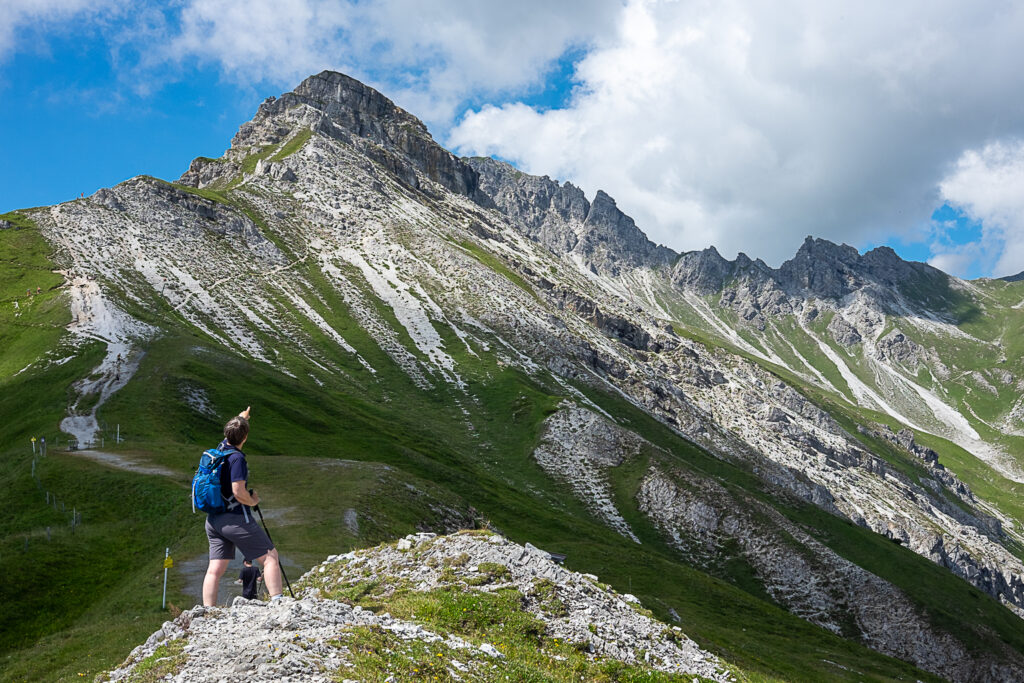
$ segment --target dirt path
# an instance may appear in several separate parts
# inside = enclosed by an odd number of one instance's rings
[[[119,454],[92,450],[69,451],[70,456],[81,456],[107,466],[141,474],[156,475],[178,478],[182,478],[184,475],[159,465],[150,464],[141,460]]]

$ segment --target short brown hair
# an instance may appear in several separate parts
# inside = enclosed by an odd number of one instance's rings
[[[225,426],[223,432],[228,443],[236,447],[241,445],[245,440],[249,431],[249,423],[247,419],[240,416],[235,416]]]

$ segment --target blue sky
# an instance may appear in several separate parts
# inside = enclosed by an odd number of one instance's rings
[[[609,0],[496,4],[441,0],[427,5],[409,0],[362,2],[339,0],[176,0],[172,3],[113,0],[8,0],[0,9],[0,211],[64,201],[140,174],[176,179],[195,156],[219,156],[265,97],[285,92],[311,73],[331,67],[366,81],[424,120],[436,138],[456,153],[499,155],[529,172],[570,180],[589,194],[604,188],[652,239],[680,250],[717,246],[728,257],[741,250],[778,266],[810,234],[865,249],[883,244],[964,277],[1003,275],[1024,270],[1024,78],[1017,67],[1024,58],[1024,10],[954,2],[867,3],[838,12],[812,2],[791,0],[778,9],[741,2],[706,3]]]

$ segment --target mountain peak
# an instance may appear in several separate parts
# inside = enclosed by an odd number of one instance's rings
[[[793,260],[799,260],[803,258],[820,258],[847,263],[855,262],[859,257],[858,251],[852,246],[845,244],[837,244],[826,239],[807,236],[795,255]]]
[[[431,138],[426,127],[418,118],[398,107],[395,103],[378,91],[342,73],[326,70],[318,74],[308,77],[291,92],[283,95],[275,102],[268,101],[272,107],[288,109],[301,103],[321,111],[350,131],[362,137],[380,137],[382,123],[393,122],[410,126],[419,134]]]
[[[392,171],[400,180],[413,189],[421,189],[420,178],[425,177],[451,191],[487,205],[489,200],[478,190],[479,176],[471,167],[436,143],[420,120],[371,87],[339,72],[325,71],[307,78],[292,91],[264,100],[253,119],[241,126],[222,160],[196,159],[181,179],[183,183],[199,187],[227,183],[242,173],[251,172],[252,156],[265,157],[275,150],[282,151],[288,140],[310,132],[354,146],[371,159]]]

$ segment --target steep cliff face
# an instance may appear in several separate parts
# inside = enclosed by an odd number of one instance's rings
[[[943,380],[954,375],[954,361],[938,349],[938,335],[990,350],[1000,343],[980,340],[953,324],[971,288],[921,264],[906,264],[885,248],[862,254],[812,238],[779,270],[742,255],[728,262],[714,248],[680,255],[652,243],[603,191],[589,201],[577,187],[523,174],[494,159],[459,160],[434,142],[419,121],[373,90],[340,74],[325,72],[261,106],[221,159],[197,159],[178,184],[139,177],[83,200],[30,212],[73,276],[94,284],[92,310],[117,310],[118,331],[107,353],[135,359],[162,335],[187,334],[284,377],[366,402],[358,414],[401,409],[446,416],[431,439],[451,449],[421,453],[404,444],[394,466],[414,466],[454,486],[487,516],[486,506],[521,506],[523,517],[543,508],[547,519],[572,518],[575,528],[550,522],[553,539],[603,544],[591,557],[620,556],[622,542],[713,574],[824,629],[943,676],[1011,680],[1024,668],[1016,637],[1024,602],[1018,509],[997,498],[971,464],[957,477],[944,460],[963,457],[941,435],[967,447],[999,440],[963,415]],[[109,391],[94,395],[83,385],[67,419],[85,417],[78,438],[88,441]],[[1015,365],[979,376],[1002,396],[1017,380]],[[116,369],[122,386],[135,369],[107,363],[95,375]],[[936,588],[923,592],[914,573],[927,573]]]
[[[499,210],[517,225],[522,225],[527,235],[558,254],[566,254],[595,273],[616,276],[625,270],[643,266],[665,269],[675,260],[676,254],[669,248],[652,243],[629,216],[624,214],[609,195],[599,189],[592,202],[588,201],[581,190],[570,183],[560,184],[546,177],[540,178],[522,173],[505,163],[485,158],[468,159],[469,164],[481,174],[481,189],[492,198]]]

